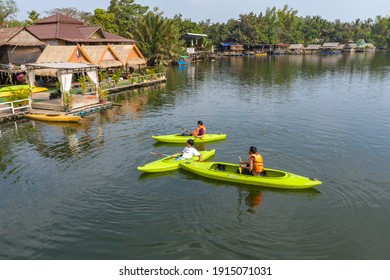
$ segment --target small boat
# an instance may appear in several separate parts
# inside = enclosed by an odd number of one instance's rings
[[[59,122],[78,122],[82,119],[81,118],[80,116],[67,115],[63,114],[25,114],[24,116],[29,119],[37,120],[40,121]]]
[[[179,66],[186,65],[190,63],[191,61],[189,57],[187,56],[180,56],[177,62]]]
[[[13,93],[13,92],[21,90],[29,90],[29,85],[15,85],[13,86],[8,86],[0,88],[0,97],[7,97],[12,95]],[[32,93],[36,93],[46,91],[49,89],[45,87],[35,87],[35,85],[32,89]]]
[[[239,164],[228,163],[224,162],[196,162],[184,161],[180,163],[180,167],[183,169],[204,177],[219,180],[250,185],[260,186],[276,188],[293,189],[300,189],[311,188],[323,183],[316,179],[305,177],[284,171],[267,168],[265,168],[266,176],[259,176],[247,175],[236,173],[239,168]]]
[[[179,163],[185,161],[198,161],[200,157],[194,157],[190,159],[176,160],[177,155],[171,155],[155,161],[146,164],[141,166],[136,167],[139,171],[152,173],[157,172],[163,172],[175,170],[179,169]],[[202,156],[202,160],[205,160],[209,158],[215,154],[215,149],[211,150],[203,151],[198,151],[200,152]]]
[[[188,139],[193,139],[195,143],[201,143],[213,141],[222,140],[226,139],[226,134],[208,134],[206,133],[203,137],[199,138],[192,136],[184,136],[180,134],[163,135],[157,136],[152,136],[152,138],[160,142],[171,143],[186,143]]]

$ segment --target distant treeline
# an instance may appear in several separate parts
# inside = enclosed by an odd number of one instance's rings
[[[108,9],[96,8],[93,14],[72,8],[59,8],[44,12],[48,16],[59,12],[67,15],[82,20],[88,24],[99,25],[106,31],[136,40],[141,50],[148,59],[148,64],[154,64],[171,60],[183,51],[184,43],[180,36],[185,33],[200,33],[209,35],[204,39],[200,39],[203,46],[209,49],[213,46],[217,46],[222,42],[238,42],[250,47],[264,44],[291,43],[314,44],[321,44],[325,42],[337,42],[342,44],[363,41],[374,44],[379,49],[388,49],[390,45],[390,16],[378,16],[374,19],[369,18],[365,20],[357,19],[353,22],[329,21],[318,16],[308,16],[304,17],[298,16],[298,11],[285,5],[282,9],[272,8],[267,8],[265,12],[256,13],[240,14],[238,19],[231,19],[224,23],[213,23],[209,20],[194,22],[190,19],[183,19],[181,14],[176,15],[172,18],[165,17],[163,13],[156,8],[150,10],[148,6],[137,5],[134,0],[111,0]],[[16,14],[18,9],[14,0],[0,0],[0,26],[32,25],[43,16],[33,10],[28,13],[28,19],[22,22],[12,20],[12,16]]]

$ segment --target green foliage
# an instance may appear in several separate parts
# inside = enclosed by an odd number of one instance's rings
[[[80,76],[77,80],[79,83],[82,93],[85,94],[87,93],[87,86],[86,82],[87,83],[85,78],[82,76]]]
[[[166,71],[166,67],[164,65],[160,64],[161,65],[158,65],[154,68],[156,73],[165,73]]]
[[[122,76],[122,71],[118,70],[116,72],[110,75],[110,76],[115,83],[117,85],[119,81],[121,76]]]
[[[64,93],[62,94],[63,98],[64,105],[62,109],[64,110],[62,111],[67,111],[71,110],[72,106],[72,103],[75,98],[75,96],[69,93]]]
[[[136,20],[132,35],[137,42],[141,51],[148,59],[147,64],[150,65],[168,64],[170,60],[172,60],[179,55],[182,42],[180,39],[180,35],[175,21],[164,17],[160,13],[152,12],[151,11]]]
[[[97,89],[100,101],[101,100],[106,100],[108,95],[108,90],[106,89],[101,89],[99,86]]]
[[[98,73],[100,82],[101,81],[105,81],[107,79],[108,75],[107,71],[103,71],[101,69]]]
[[[0,0],[0,27],[7,27],[9,26],[7,20],[7,18],[11,19],[19,10],[14,0]]]
[[[30,26],[34,24],[35,24],[35,22],[39,20],[40,14],[34,10],[33,10],[29,12],[28,13],[28,19],[24,21],[24,26]]]
[[[91,18],[91,24],[100,26],[104,29],[103,30],[111,33],[118,34],[119,32],[119,28],[117,24],[116,18],[114,13],[112,13],[108,12],[103,9],[94,9],[94,14]]]
[[[12,91],[11,95],[7,97],[7,101],[14,101],[19,100],[26,99],[29,97],[30,91],[29,89],[20,89],[16,90],[12,90]],[[15,103],[15,106],[21,106],[24,101],[22,102]]]
[[[134,3],[134,0],[111,0],[109,6],[107,10],[108,13],[114,14],[115,18],[115,23],[118,28],[118,34],[127,37],[129,33],[134,27],[134,23],[136,19],[145,14],[148,9],[148,6],[144,6]]]

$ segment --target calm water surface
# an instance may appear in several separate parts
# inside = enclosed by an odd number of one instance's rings
[[[0,259],[390,259],[390,53],[329,56],[237,57],[201,63],[183,68],[169,68],[167,83],[159,87],[116,94],[111,100],[122,105],[82,119],[82,125],[56,125],[24,120],[0,125]],[[182,145],[157,144],[151,135],[181,132],[182,127],[193,129],[198,118],[204,121],[210,133],[228,133],[227,140],[198,146],[199,150],[216,148],[215,160],[237,162],[239,156],[246,157],[248,147],[255,144],[260,150],[267,166],[321,179],[324,183],[312,190],[294,191],[250,187],[204,179],[181,170],[162,174],[141,174],[135,167],[157,159],[150,152],[171,154],[182,150]]]

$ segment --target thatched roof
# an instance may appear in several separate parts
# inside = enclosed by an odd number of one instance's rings
[[[340,48],[340,44],[339,43],[335,43],[331,42],[333,43],[324,43],[322,46],[322,48],[331,49],[335,49]]]
[[[136,45],[111,45],[111,46],[115,51],[123,62],[125,64],[131,67],[135,66],[140,65],[146,64],[146,61],[144,57],[137,47]]]
[[[302,49],[304,47],[303,44],[292,44],[287,48],[292,49]]]
[[[35,36],[33,34],[23,27],[13,27],[9,28],[0,28],[0,46],[2,45],[19,46],[43,46],[46,44],[45,43],[41,41]]]
[[[32,63],[26,64],[28,71],[34,70],[36,75],[57,77],[57,73],[60,72],[65,73],[63,72],[70,73],[77,73],[95,69],[97,69],[97,65],[81,63],[64,62],[60,62],[56,63],[55,62],[51,63]]]
[[[311,44],[309,45],[304,49],[309,50],[320,50],[321,46],[322,45],[316,44]]]
[[[38,58],[36,63],[70,63],[68,62],[77,63],[86,63],[93,64],[92,60],[85,52],[80,46],[55,46],[47,45],[43,52]],[[48,76],[55,76],[56,72],[52,70],[48,69],[42,70],[37,70],[37,75]]]
[[[120,67],[124,65],[124,64],[113,48],[109,45],[103,46],[105,45],[94,45],[96,46],[88,45],[83,45],[82,48],[88,55],[92,60],[93,63],[100,66],[104,68],[113,67]]]
[[[76,50],[77,46],[55,46],[47,45],[46,47],[40,56],[37,60],[37,63],[59,62],[69,62],[69,60],[73,52]]]

